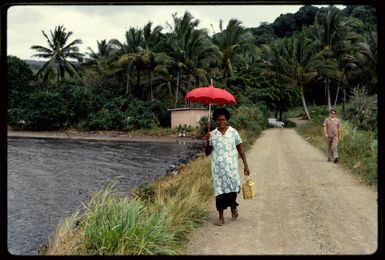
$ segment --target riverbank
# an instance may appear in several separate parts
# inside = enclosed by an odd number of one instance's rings
[[[126,132],[112,131],[93,131],[89,132],[71,131],[37,131],[39,132],[31,131],[22,131],[12,130],[8,129],[7,136],[13,138],[37,138],[60,139],[75,139],[96,140],[119,141],[149,142],[175,142],[198,143],[203,141],[192,137],[179,137],[175,135],[143,135],[130,133]]]

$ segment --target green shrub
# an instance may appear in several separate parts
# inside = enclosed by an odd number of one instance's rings
[[[321,106],[312,105],[308,106],[309,113],[312,120],[322,120],[328,117],[329,115],[329,110],[327,106]],[[338,111],[337,112],[338,114]]]
[[[154,201],[155,191],[154,187],[148,184],[142,184],[136,187],[132,190],[134,195],[144,201],[148,201],[152,202]]]
[[[26,126],[26,120],[25,122],[26,117],[25,108],[19,107],[8,108],[7,119],[8,123],[11,127],[19,129],[24,129]]]
[[[153,100],[155,101],[150,102],[149,107],[150,110],[155,116],[159,122],[159,126],[162,127],[169,127],[171,119],[171,114],[168,110],[168,105],[158,100]]]
[[[7,106],[12,109],[23,108],[24,99],[28,98],[30,94],[36,87],[33,81],[33,73],[29,66],[22,60],[15,56],[7,56],[7,86],[8,90],[7,97]]]
[[[94,109],[95,104],[96,100],[96,96],[86,87],[81,85],[77,85],[73,83],[67,82],[66,83],[61,90],[60,94],[65,101],[65,113],[66,117],[64,126],[71,127],[78,127],[78,123],[83,120],[87,118]]]
[[[200,138],[202,137],[208,133],[208,116],[203,116],[199,121],[198,138]],[[216,128],[216,122],[213,121],[211,116],[211,120],[210,131]]]
[[[262,106],[252,105],[254,106],[241,106],[230,111],[232,115],[230,119],[230,124],[234,126],[237,129],[245,129],[250,130],[259,134],[262,130],[266,128],[268,124],[267,113],[266,109]]]
[[[26,128],[33,130],[53,130],[58,129],[62,127],[66,117],[65,113],[64,104],[65,103],[61,96],[58,92],[53,92],[46,90],[33,92],[26,103],[25,102],[26,106],[23,112],[25,123],[26,121]]]
[[[127,113],[129,117],[127,126],[128,130],[132,130],[144,128],[147,129],[151,128],[155,128],[159,126],[159,121],[152,109],[156,110],[156,105],[153,106],[155,107],[151,107],[151,102],[147,102],[138,100],[131,102],[127,110]]]
[[[377,102],[377,95],[368,96],[365,88],[354,88],[352,97],[350,102],[345,110],[342,114],[343,118],[350,121],[360,129],[363,130],[368,130],[373,131],[377,129],[377,109],[378,111]]]

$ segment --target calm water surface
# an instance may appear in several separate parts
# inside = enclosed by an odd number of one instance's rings
[[[129,142],[49,139],[40,139],[8,138],[8,173],[7,178],[8,198],[8,250],[11,254],[20,255],[36,255],[39,246],[47,243],[49,236],[53,234],[59,222],[71,214],[77,209],[82,207],[81,202],[88,202],[91,195],[105,184],[117,178],[117,188],[129,194],[134,186],[151,181],[164,176],[169,165],[183,155],[187,146],[174,143]]]

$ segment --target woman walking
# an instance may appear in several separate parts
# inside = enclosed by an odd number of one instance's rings
[[[229,206],[231,208],[232,220],[235,220],[238,216],[237,206],[239,205],[236,201],[237,195],[240,191],[240,179],[238,169],[238,153],[240,156],[244,165],[244,175],[250,175],[246,158],[241,146],[242,141],[238,133],[235,129],[228,125],[228,121],[230,118],[230,113],[224,108],[220,108],[213,111],[213,118],[218,127],[205,136],[206,143],[205,152],[207,156],[211,154],[211,167],[214,185],[214,191],[216,198],[216,205],[219,215],[218,221],[215,222],[215,225],[221,226],[225,223],[223,214],[225,209]]]

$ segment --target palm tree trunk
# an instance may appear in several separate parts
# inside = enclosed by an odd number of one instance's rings
[[[192,83],[191,85],[192,80],[192,76],[191,75],[187,76],[189,77],[189,79],[187,83],[187,92],[191,90],[192,88]],[[185,107],[190,107],[191,103],[190,101],[185,100]]]
[[[178,101],[179,89],[179,70],[177,73],[177,81],[176,86],[175,101],[175,109],[177,106]]]
[[[311,119],[306,103],[306,101],[304,95],[303,88],[304,87],[300,86],[301,102],[302,100],[303,107],[305,111],[306,115],[308,119],[308,120],[312,120]]]
[[[150,91],[150,98],[152,102],[153,100],[153,95],[152,80],[152,74],[150,70],[149,72],[149,77]]]
[[[339,94],[340,85],[344,74],[344,70],[343,70],[340,77],[338,84],[336,95],[334,103],[334,107],[336,106]]]
[[[141,98],[140,83],[140,71],[138,67],[137,70],[137,81],[136,92],[136,96],[139,100]]]
[[[169,92],[169,95],[172,96],[172,91],[171,82],[169,81],[168,80],[167,84]]]
[[[129,72],[127,72],[127,76],[126,89],[126,95],[128,95],[129,91],[129,83],[130,77]]]
[[[329,83],[330,83],[329,77],[326,77],[325,82],[326,89],[327,93],[327,99],[329,111],[331,110],[331,100],[330,91],[330,87]]]
[[[57,89],[59,89],[60,81],[60,66],[58,62],[57,64]]]
[[[337,102],[339,93],[340,85],[340,81],[337,88],[337,90],[336,95],[334,103],[334,107],[336,107]]]
[[[130,78],[129,69],[127,65],[126,67],[127,73],[126,74],[127,78],[126,87],[126,95],[128,95],[129,91],[129,84]]]

